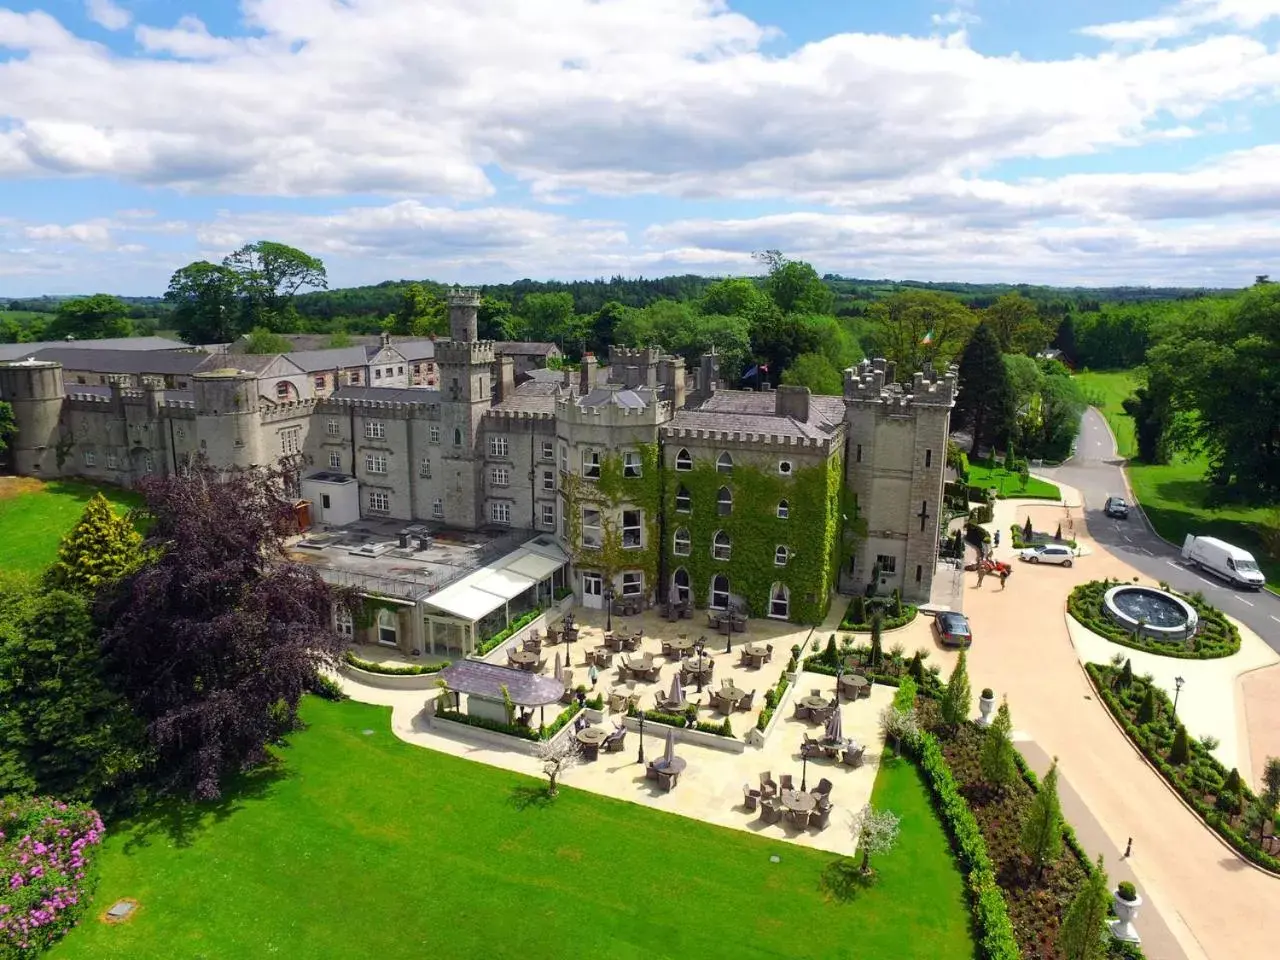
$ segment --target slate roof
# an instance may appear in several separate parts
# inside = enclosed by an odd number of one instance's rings
[[[368,401],[427,403],[437,403],[441,400],[439,390],[420,388],[399,388],[356,386],[343,386],[332,395],[334,398]]]
[[[517,386],[513,395],[507,399],[495,405],[492,409],[535,413],[555,413],[555,399],[560,393],[559,382],[530,379]]]
[[[307,373],[323,372],[337,368],[360,367],[366,366],[372,353],[376,353],[380,346],[375,344],[371,347],[365,346],[358,346],[291,352],[285,355]]]
[[[475,659],[464,659],[455,662],[440,672],[438,677],[446,681],[450,690],[498,701],[503,700],[502,687],[506,686],[512,702],[522,707],[542,706],[558,702],[565,688],[560,680]]]
[[[23,359],[32,355],[38,360],[60,362],[65,369],[88,371],[106,374],[146,374],[169,375],[189,374],[197,370],[209,357],[207,353],[178,350],[118,350],[61,345],[24,353],[14,359]]]
[[[597,407],[611,404],[627,409],[642,409],[651,404],[655,398],[651,390],[644,388],[630,389],[626,388],[618,389],[611,389],[604,387],[596,387],[580,399],[579,404],[584,407]]]
[[[171,351],[184,345],[173,340],[155,336],[88,340],[60,340],[7,344],[0,344],[0,362],[24,359],[43,349],[53,347],[89,350]]]
[[[527,355],[548,356],[560,353],[558,345],[548,342],[533,342],[495,341],[493,345],[495,353],[511,355]]]
[[[294,354],[276,354],[220,354],[207,357],[200,370],[206,371],[235,369],[245,372],[257,374],[262,374],[281,358],[291,362]]]
[[[403,340],[392,340],[391,347],[396,350],[408,361],[414,362],[435,358],[435,341],[427,338],[415,338]]]
[[[666,426],[670,428],[750,433],[818,440],[828,439],[841,429],[844,413],[843,401],[836,397],[810,397],[809,419],[804,422],[776,414],[776,394],[772,392],[738,391],[716,391],[699,409],[678,411]]]

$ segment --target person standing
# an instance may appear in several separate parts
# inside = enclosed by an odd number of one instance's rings
[[[596,664],[593,662],[590,666],[588,674],[591,686],[594,690],[596,686],[598,678],[598,670]]]
[[[1000,545],[1000,540],[1001,534],[999,528],[994,533],[994,545],[997,549]]]
[[[980,557],[977,567],[978,580],[976,584],[980,587],[982,584],[986,574],[986,570],[985,557]]]
[[[1010,573],[1009,567],[1002,567],[999,573],[999,578],[1002,591],[1005,587],[1007,579]]]

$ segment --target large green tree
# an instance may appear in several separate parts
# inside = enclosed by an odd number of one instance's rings
[[[226,266],[199,260],[175,271],[164,296],[166,301],[174,305],[173,322],[184,342],[195,344],[232,342],[241,331],[242,309],[239,298],[239,279],[237,273]]]
[[[517,307],[516,312],[523,323],[523,338],[538,342],[552,342],[577,350],[581,342],[585,340],[589,329],[590,318],[576,314],[573,296],[566,292],[551,293],[536,293],[526,296]]]
[[[99,492],[89,500],[76,525],[61,540],[57,559],[46,571],[44,579],[49,588],[78,592],[92,598],[103,587],[113,583],[136,567],[142,560],[142,538],[131,519],[115,513],[109,501]]]
[[[423,336],[449,336],[448,308],[445,301],[436,296],[420,283],[411,283],[403,290],[399,306],[394,315],[394,322],[391,332],[402,335]]]
[[[9,442],[17,434],[17,428],[12,406],[8,402],[0,401],[0,454],[8,449]]]
[[[48,329],[48,336],[53,339],[73,338],[79,340],[127,337],[131,335],[132,329],[128,306],[117,297],[106,294],[96,294],[92,296],[65,301],[60,306],[56,316]]]
[[[1025,354],[1034,354],[1044,349],[1053,338],[1055,331],[1050,322],[1042,319],[1036,303],[1019,293],[1010,293],[1000,297],[983,312],[983,320],[992,328],[1004,351]]]
[[[834,311],[834,294],[809,263],[789,259],[775,249],[756,254],[756,259],[769,269],[764,284],[764,290],[780,311],[786,313],[828,314]]]
[[[953,732],[968,720],[972,704],[971,688],[967,672],[967,654],[962,650],[949,678],[940,707],[941,718]]]
[[[1010,712],[1007,701],[1003,699],[996,716],[986,731],[980,756],[980,764],[984,780],[997,791],[1002,792],[1017,779],[1018,771],[1015,756],[1015,748],[1011,738],[1012,726]]]
[[[276,332],[289,332],[297,326],[296,315],[292,307],[293,298],[304,287],[327,289],[327,276],[323,261],[293,247],[272,241],[259,241],[245,245],[224,258],[223,266],[236,273],[238,294],[241,298],[244,328],[263,326]]]
[[[895,293],[871,305],[868,312],[872,327],[871,339],[867,346],[872,354],[894,361],[897,365],[897,376],[908,381],[927,361],[942,371],[959,355],[974,328],[976,315],[955,297],[931,291],[908,290]]]
[[[1016,415],[1014,392],[997,338],[985,323],[980,323],[965,348],[959,363],[959,391],[953,414],[954,426],[971,432],[970,456],[976,456],[981,448],[994,448],[1008,440]]]
[[[797,357],[787,369],[783,371],[781,379],[782,384],[805,386],[814,394],[840,396],[843,391],[843,378],[841,372],[834,367],[826,357],[815,353],[806,353]]]

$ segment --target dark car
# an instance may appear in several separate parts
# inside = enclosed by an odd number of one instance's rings
[[[1104,505],[1104,513],[1106,516],[1120,519],[1127,519],[1129,512],[1129,506],[1123,498],[1113,496],[1108,497]]]
[[[969,647],[973,639],[967,618],[960,614],[952,612],[942,612],[935,617],[934,624],[939,640],[943,645]]]

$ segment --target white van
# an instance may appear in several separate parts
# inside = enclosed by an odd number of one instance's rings
[[[1181,553],[1182,558],[1190,563],[1210,571],[1231,582],[1250,589],[1261,590],[1265,584],[1265,578],[1254,558],[1249,552],[1213,537],[1187,535]]]

